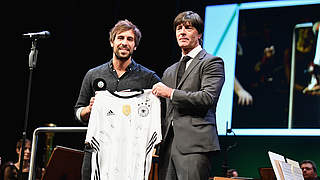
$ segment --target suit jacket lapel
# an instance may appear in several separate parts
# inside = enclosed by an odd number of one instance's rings
[[[181,78],[180,82],[179,83],[176,87],[179,89],[185,80],[187,76],[191,73],[194,68],[199,62],[199,61],[203,59],[206,54],[206,52],[204,49],[200,51],[191,62],[190,64]],[[175,81],[177,78],[177,74],[178,68],[177,66],[175,76]]]

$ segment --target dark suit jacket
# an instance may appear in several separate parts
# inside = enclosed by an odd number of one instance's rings
[[[216,125],[216,108],[220,93],[225,80],[224,68],[224,64],[221,58],[208,54],[205,50],[201,50],[192,61],[182,77],[180,83],[176,85],[177,71],[179,65],[179,61],[166,69],[163,75],[162,82],[167,86],[175,89],[171,100],[166,98],[166,110],[165,119],[162,125],[163,135],[164,142],[166,140],[171,121],[173,121],[173,127],[175,140],[178,148],[182,153],[186,153],[207,152],[220,150]]]

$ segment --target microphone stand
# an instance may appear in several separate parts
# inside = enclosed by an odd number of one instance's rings
[[[22,172],[24,160],[24,154],[26,137],[27,131],[29,114],[30,104],[31,89],[32,85],[32,80],[33,70],[36,66],[38,52],[37,47],[37,39],[32,39],[32,45],[31,50],[29,56],[29,76],[27,93],[26,106],[25,113],[24,126],[22,134],[22,141],[20,159],[19,170],[18,177],[19,175],[19,180],[22,180]]]
[[[224,160],[222,165],[223,173],[224,176],[227,177],[227,172],[229,168],[228,161],[228,153],[230,150],[238,145],[236,141],[233,145],[226,145],[226,147],[224,149]],[[226,136],[227,138],[229,133],[233,133],[234,137],[236,137],[235,133],[231,130],[233,129],[229,129],[227,128],[226,132]]]

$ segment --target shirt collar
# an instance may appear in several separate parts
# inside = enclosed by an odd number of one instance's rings
[[[187,55],[188,56],[190,56],[193,60],[195,58],[198,53],[202,50],[202,48],[199,44],[198,46],[191,50]],[[184,56],[186,56],[182,54],[182,58]]]
[[[134,70],[136,66],[136,62],[131,58],[131,62],[126,69],[126,71],[130,71]],[[113,70],[114,69],[113,66],[113,62],[112,64],[113,60],[112,58],[109,62],[108,67],[109,65],[109,68]]]

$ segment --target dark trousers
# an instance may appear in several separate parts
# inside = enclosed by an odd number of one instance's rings
[[[169,131],[168,137],[165,142],[160,148],[159,174],[159,180],[209,180],[210,174],[212,167],[212,159],[213,153],[210,152],[206,153],[200,153],[182,154],[176,147],[173,130],[172,126]]]
[[[82,166],[81,173],[81,179],[84,180],[90,180],[91,178],[91,163],[92,153],[93,149],[90,147],[86,145],[84,149],[84,154]]]

